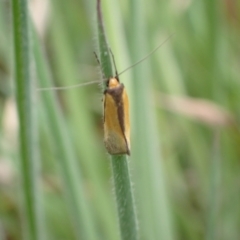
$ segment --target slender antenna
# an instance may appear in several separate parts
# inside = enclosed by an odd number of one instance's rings
[[[94,81],[93,81],[82,83],[77,84],[69,86],[55,87],[53,87],[40,88],[36,89],[39,91],[54,90],[66,90],[74,88],[77,88],[83,86],[90,85],[96,83],[101,83],[102,81],[96,80]],[[103,79],[103,81],[108,81],[107,80],[107,79]]]
[[[111,48],[109,48],[109,52],[110,51],[112,57],[115,70],[115,74],[117,78],[119,74],[118,74],[116,66],[115,58],[113,53],[112,52]]]
[[[38,88],[37,90],[39,91],[54,90],[66,90],[80,87],[90,85],[96,83],[100,83],[108,81],[108,78],[105,77],[104,73],[101,68],[101,64],[99,59],[96,53],[94,52],[95,57],[100,67],[103,79],[101,80],[103,81],[98,80],[87,82],[69,86],[55,87]],[[171,38],[172,38],[174,34],[171,34],[169,37],[153,50],[148,54],[140,60],[135,63],[118,74],[117,70],[114,56],[110,48],[109,49],[110,53],[111,53],[115,69],[116,77],[120,76],[122,74],[128,70],[142,62],[157,51],[157,50]]]
[[[167,38],[158,46],[148,54],[144,57],[132,65],[128,67],[124,70],[118,74],[118,76],[122,74],[133,67],[139,64],[145,60],[150,56],[153,54],[164,44],[171,38],[173,37],[174,33],[172,34]]]
[[[103,78],[101,82],[101,80],[97,80],[83,83],[81,83],[69,86],[55,87],[38,88],[37,90],[39,91],[56,90],[67,90],[80,87],[83,86],[90,85],[95,83],[99,83],[106,82],[108,80],[105,76],[104,73],[101,68],[101,64],[99,59],[96,53],[97,52],[93,52],[101,70],[102,78]]]

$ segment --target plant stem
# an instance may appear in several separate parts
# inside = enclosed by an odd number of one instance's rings
[[[39,202],[41,198],[39,188],[39,173],[38,169],[39,157],[37,153],[37,135],[36,131],[37,127],[36,120],[36,115],[34,103],[35,101],[32,89],[34,80],[32,65],[32,58],[30,46],[28,14],[27,0],[13,0],[12,3],[13,28],[14,44],[15,77],[16,93],[16,99],[18,111],[19,125],[19,141],[20,160],[23,190],[25,218],[26,222],[24,226],[26,231],[24,237],[31,240],[42,239],[41,223],[42,223],[40,207]]]
[[[126,155],[121,155],[117,156],[112,156],[112,162],[113,178],[116,198],[117,204],[118,213],[120,228],[121,239],[127,240],[131,240],[138,239],[137,224],[134,202],[133,193],[130,176],[129,165]]]
[[[117,156],[111,156],[111,161],[113,173],[113,180],[118,212],[118,217],[120,228],[120,234],[122,240],[133,240],[138,239],[137,220],[134,203],[133,191],[130,177],[128,160],[126,155],[121,155]],[[109,49],[105,32],[103,23],[103,19],[101,9],[101,1],[99,0],[97,2],[97,10],[98,30],[99,42],[100,58],[102,65],[102,67],[105,77],[113,76],[112,72],[112,68],[111,61],[109,53]]]

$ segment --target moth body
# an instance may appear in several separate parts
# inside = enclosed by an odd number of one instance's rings
[[[107,84],[107,88],[104,92],[104,141],[107,151],[112,155],[119,155],[126,154],[130,155],[130,134],[129,111],[129,106],[128,97],[124,85],[120,83],[118,77],[113,77],[108,80]]]

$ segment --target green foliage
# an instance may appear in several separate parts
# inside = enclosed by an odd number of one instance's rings
[[[240,239],[239,179],[240,163],[238,122],[240,117],[239,25],[240,7],[238,1],[140,1],[118,1],[102,0],[103,12],[106,34],[120,72],[146,55],[174,32],[173,37],[147,60],[120,76],[128,92],[131,106],[131,156],[129,160],[139,225],[139,236],[141,240],[164,239],[197,239]],[[70,239],[100,239],[119,240],[118,222],[112,190],[110,161],[103,145],[101,88],[95,85],[61,91],[38,92],[37,87],[66,86],[100,79],[94,54],[97,44],[96,1],[52,0],[46,7],[44,1],[39,1],[42,7],[31,5],[32,16],[39,19],[37,31],[30,29],[26,5],[22,21],[10,21],[19,17],[16,11],[10,12],[22,1],[12,0],[12,6],[6,1],[0,1],[0,194],[0,239],[21,239],[29,234],[30,239]],[[17,128],[13,101],[18,107],[20,132]],[[22,155],[29,150],[30,155]],[[42,170],[36,172],[36,166]],[[36,1],[28,1],[30,5]],[[21,142],[17,136],[19,131]],[[23,181],[18,181],[23,175]]]

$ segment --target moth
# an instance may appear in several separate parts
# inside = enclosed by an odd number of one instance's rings
[[[103,118],[104,124],[103,122],[104,128],[104,140],[105,146],[107,150],[110,155],[121,155],[126,154],[130,155],[130,131],[129,108],[129,102],[127,93],[123,83],[120,83],[118,71],[117,70],[114,56],[111,50],[109,48],[109,52],[111,53],[113,63],[115,70],[115,76],[108,78],[106,85],[106,89],[104,90],[103,105],[103,109],[104,113]],[[100,67],[101,67],[100,61],[95,53],[96,58]],[[103,78],[106,78],[102,71]]]
[[[126,154],[130,155],[130,131],[129,108],[129,102],[127,92],[122,82],[121,84],[117,75],[116,77],[110,78],[107,82],[107,87],[104,93],[104,100],[103,98],[104,106],[104,140],[105,146],[109,154],[114,155]]]

